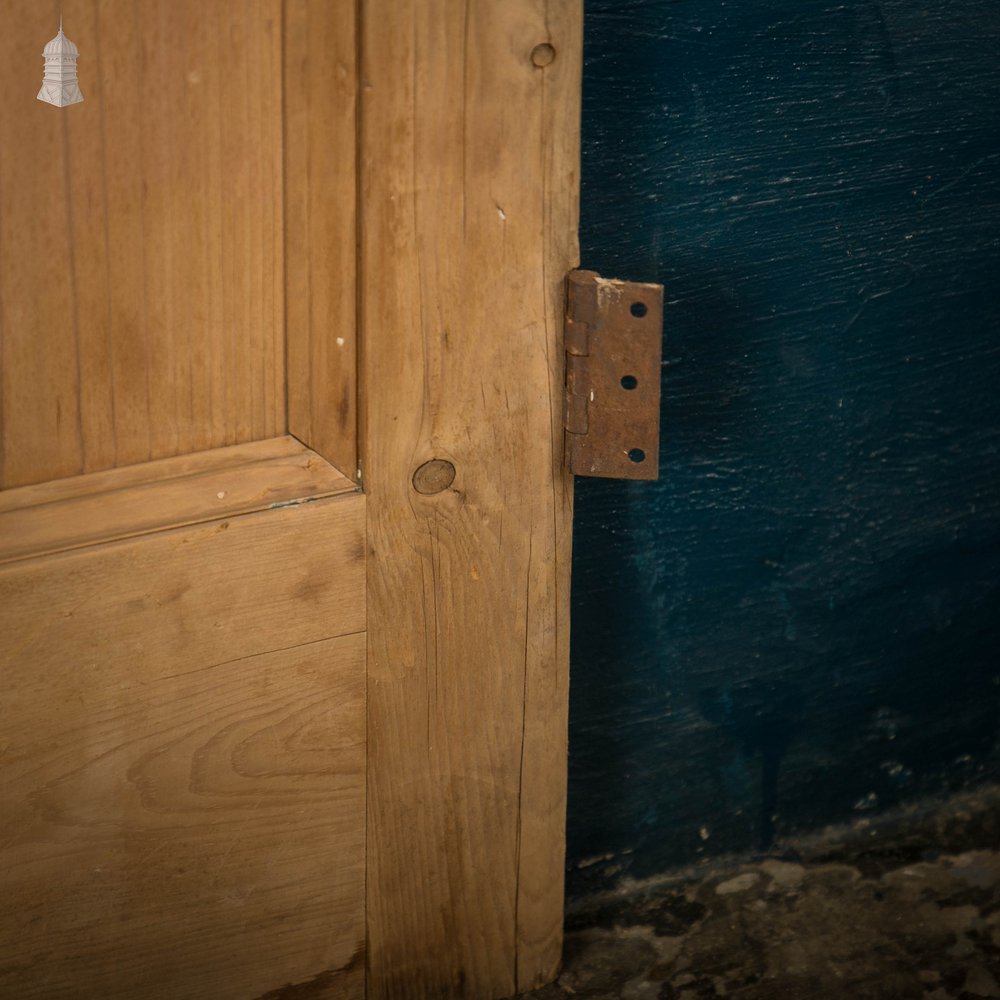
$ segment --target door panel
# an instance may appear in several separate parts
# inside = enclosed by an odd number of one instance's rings
[[[0,102],[0,489],[293,433],[352,477],[356,471],[355,195],[355,42],[353,2],[254,0],[241,4],[166,0],[68,0],[60,5],[4,0],[0,36],[0,94],[19,95]],[[33,99],[42,75],[41,47],[55,34],[61,10],[67,33],[77,45],[83,103],[59,110]]]
[[[4,702],[0,759],[0,842],[3,846],[4,901],[0,932],[0,995],[19,996],[254,997],[290,984],[322,982],[332,996],[361,997],[363,984],[365,799],[364,497],[352,494],[10,564],[0,568],[0,665]]]
[[[55,33],[57,13],[52,5],[20,0],[4,17],[18,28],[0,34],[0,91],[25,96],[0,105],[0,213],[0,281],[2,285],[4,462],[2,486],[12,486],[268,437],[285,430],[281,185],[281,4],[273,0],[237,5],[175,0],[169,3],[64,4],[66,31],[78,46],[84,103],[59,111],[25,93],[41,77],[40,49]]]

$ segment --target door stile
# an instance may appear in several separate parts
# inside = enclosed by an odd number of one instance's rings
[[[495,0],[480,4],[434,3],[429,0],[363,0],[361,8],[360,275],[362,453],[368,522],[368,989],[370,998],[500,997],[553,978],[559,964],[562,924],[572,483],[563,465],[563,279],[576,262],[582,7],[577,0]]]

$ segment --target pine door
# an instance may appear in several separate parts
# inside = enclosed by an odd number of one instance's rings
[[[562,464],[562,280],[575,259],[581,9],[571,0],[494,0],[478,4],[423,0],[62,0],[3,0],[0,9],[0,795],[0,994],[24,997],[495,997],[533,986],[555,974],[561,938],[571,483]],[[58,109],[37,100],[44,44],[56,33],[59,13],[78,50],[82,103]]]

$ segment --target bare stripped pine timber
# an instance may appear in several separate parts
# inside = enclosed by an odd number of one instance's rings
[[[0,722],[0,891],[0,995],[21,997],[241,998],[292,994],[361,1000],[364,995],[365,684],[363,496],[356,494],[0,567],[0,671],[5,707]]]
[[[355,0],[286,0],[284,16],[285,92],[285,241],[287,307],[288,422],[290,431],[351,478],[357,469],[356,170],[357,37]]]
[[[0,488],[80,472],[83,466],[79,386],[77,376],[77,334],[79,319],[74,283],[74,248],[71,241],[69,179],[67,175],[67,113],[85,106],[59,110],[35,100],[34,79],[41,83],[42,49],[58,27],[53,6],[30,0],[13,0],[4,7],[5,28],[0,34],[0,94],[21,95],[21,99],[0,101],[0,450]]]
[[[354,491],[358,487],[319,456],[289,436],[49,482],[0,492],[0,564],[194,524]]]
[[[141,70],[143,20],[132,10],[95,6],[93,67],[100,66],[100,74],[88,81],[87,35],[80,35],[84,101],[76,110],[86,109],[92,123],[95,100],[99,105],[96,116],[104,139],[101,149],[102,208],[104,213],[104,244],[89,247],[94,261],[106,260],[107,282],[101,290],[107,297],[102,323],[96,314],[90,318],[95,327],[104,327],[108,344],[108,369],[102,374],[93,362],[85,365],[89,378],[104,386],[111,403],[113,431],[103,445],[113,447],[112,467],[144,462],[154,456],[150,418],[150,393],[163,390],[148,378],[149,347],[146,324],[145,266],[155,265],[156,247],[147,257],[143,164],[143,95],[136,87],[137,81],[147,82]],[[89,472],[110,466],[86,462],[79,471]],[[29,480],[10,480],[36,482],[49,478],[37,469]],[[212,323],[222,322],[219,310],[210,313]]]
[[[81,118],[62,114],[63,152],[61,163],[67,207],[64,237],[69,242],[71,273],[69,277],[73,300],[73,336],[75,345],[79,401],[78,427],[81,443],[81,470],[109,468],[116,464],[116,447],[114,434],[115,406],[113,383],[107,376],[111,368],[111,342],[107,305],[111,294],[106,237],[107,230],[104,138],[100,130],[80,129]],[[76,6],[72,13],[82,38],[100,38],[98,5]],[[47,351],[60,336],[60,329],[39,329],[39,346]],[[90,75],[89,82],[99,106],[103,103],[104,73]]]
[[[96,493],[147,485],[160,480],[200,475],[213,470],[227,470],[261,461],[298,455],[307,449],[292,436],[286,436],[203,452],[197,452],[130,466],[40,483],[0,492],[0,514],[27,507],[65,501]]]
[[[546,21],[555,58],[544,48],[534,54],[541,76],[542,190],[545,315],[549,343],[548,374],[553,524],[552,550],[543,558],[529,616],[529,658],[536,668],[526,672],[518,862],[517,990],[528,990],[556,978],[561,959],[563,932],[568,715],[570,596],[573,483],[564,460],[564,343],[565,275],[579,263],[578,228],[580,173],[580,105],[582,85],[583,15],[580,0],[546,4]],[[535,606],[545,608],[551,619],[533,619]]]
[[[0,108],[0,419],[3,445],[0,487],[14,486],[279,435],[285,431],[281,0],[206,5],[198,0],[136,4],[122,0],[66,0],[60,5],[8,0],[0,43],[0,91],[17,96]],[[83,103],[60,110],[33,99],[42,71],[41,48],[57,31],[60,8],[68,34],[79,47]]]
[[[558,966],[562,920],[571,483],[562,465],[563,275],[575,264],[581,5],[575,0],[507,0],[468,5],[417,0],[368,0],[363,7],[361,145],[363,472],[369,507],[369,995],[374,998],[501,997],[551,977]],[[418,467],[434,458],[454,465],[455,480],[435,493],[418,492],[410,481]],[[433,487],[433,477],[420,475],[421,490]]]

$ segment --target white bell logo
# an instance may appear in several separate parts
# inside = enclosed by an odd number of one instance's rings
[[[59,33],[46,44],[43,53],[45,65],[43,83],[36,99],[59,107],[63,107],[84,101],[78,84],[76,63],[79,53],[77,46],[64,35],[60,18]]]

